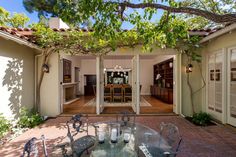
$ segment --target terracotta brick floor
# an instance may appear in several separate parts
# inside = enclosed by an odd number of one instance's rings
[[[159,129],[159,124],[162,122],[169,122],[173,123],[179,127],[180,132],[183,137],[183,143],[181,144],[180,151],[178,157],[236,157],[236,133],[235,129],[227,126],[222,125],[218,125],[206,127],[202,127],[196,126],[187,121],[183,118],[178,116],[140,116],[142,117],[137,117],[137,121],[154,129],[158,131]],[[43,134],[46,135],[48,148],[49,156],[52,156],[53,145],[66,141],[66,132],[65,123],[70,117],[59,117],[57,118],[48,120],[43,124],[33,129],[29,130],[12,141],[6,144],[0,148],[0,157],[4,157],[6,156],[13,157],[18,156],[22,152],[24,143],[31,137],[39,137]],[[90,117],[90,122],[102,121],[105,120],[112,119],[112,117]]]

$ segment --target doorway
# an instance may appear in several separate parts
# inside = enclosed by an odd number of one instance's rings
[[[135,55],[120,55],[94,56],[74,56],[79,58],[80,78],[79,84],[81,93],[80,100],[68,105],[67,104],[66,113],[73,113],[78,112],[78,113],[101,114],[115,114],[125,110],[139,114],[172,114],[177,103],[176,100],[176,91],[174,83],[176,80],[176,73],[177,69],[175,59],[176,55],[155,55],[151,54],[147,55],[142,55],[139,54]],[[172,80],[173,84],[173,90],[172,94],[173,104],[167,104],[163,101],[152,95],[151,88],[154,84],[155,75],[154,74],[154,65],[162,62],[171,58],[173,58],[172,66],[173,78]],[[115,97],[114,100],[113,86],[121,86],[121,96]],[[113,90],[109,90],[110,96],[107,94],[106,87],[111,86]],[[131,92],[126,91],[129,94],[125,95],[125,89],[131,88]],[[169,82],[166,81],[166,87],[170,86]]]

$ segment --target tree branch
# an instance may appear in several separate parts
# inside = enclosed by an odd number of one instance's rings
[[[209,20],[213,21],[217,23],[221,23],[236,22],[236,14],[226,14],[222,15],[211,12],[210,11],[193,8],[187,7],[179,7],[177,8],[164,5],[155,3],[140,3],[136,4],[128,2],[107,2],[110,3],[116,4],[121,7],[126,7],[136,9],[152,8],[165,10],[172,13],[183,13],[190,14],[203,17]]]

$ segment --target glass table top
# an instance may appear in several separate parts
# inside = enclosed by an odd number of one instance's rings
[[[156,157],[158,152],[159,151],[155,148],[161,148],[165,150],[169,150],[170,149],[168,145],[164,142],[160,145],[160,139],[161,139],[160,134],[156,131],[144,125],[137,123],[129,123],[125,126],[120,125],[120,128],[117,142],[112,144],[111,139],[111,135],[109,130],[110,126],[117,123],[118,122],[102,122],[94,124],[100,128],[104,127],[106,130],[104,143],[99,143],[97,139],[97,141],[95,145],[92,149],[91,154],[83,155],[83,157],[88,157],[86,156],[95,157],[137,157],[141,155],[139,154],[146,150],[142,150],[142,151],[139,149],[143,147],[151,151],[145,154],[147,157],[150,152],[149,157],[155,156]],[[124,136],[123,136],[125,128],[131,128],[130,141],[127,143],[124,142]],[[154,147],[157,151],[152,151]],[[163,139],[162,139],[163,142],[165,140]]]

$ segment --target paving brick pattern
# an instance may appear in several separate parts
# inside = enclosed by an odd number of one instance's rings
[[[183,138],[183,141],[180,148],[180,153],[176,156],[181,157],[236,157],[236,133],[235,128],[231,128],[220,124],[212,126],[204,127],[195,126],[183,118],[178,116],[141,116],[137,118],[137,122],[141,123],[154,129],[159,131],[159,126],[161,122],[169,122],[173,123],[177,125]],[[56,154],[53,145],[67,141],[66,134],[66,128],[65,123],[70,117],[59,117],[57,118],[48,120],[43,124],[33,129],[29,130],[15,139],[1,147],[0,150],[0,157],[11,157],[20,156],[23,149],[24,144],[29,138],[34,137],[39,137],[43,134],[46,136],[49,156],[60,156],[58,152]],[[90,117],[90,122],[102,121],[116,119],[113,117]]]

